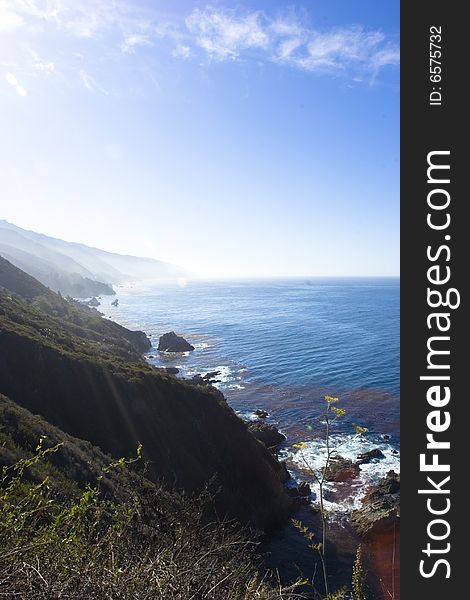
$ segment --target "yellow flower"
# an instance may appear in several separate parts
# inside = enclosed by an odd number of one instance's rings
[[[302,450],[307,448],[308,446],[307,442],[304,441],[296,444],[293,444],[293,448],[297,449],[298,450]]]
[[[353,426],[355,430],[358,435],[361,435],[368,432],[369,430],[368,428],[360,426],[356,424],[353,424]]]
[[[324,398],[327,403],[330,404],[335,403],[339,401],[339,398],[326,395]]]
[[[346,415],[346,410],[342,408],[339,408],[332,406],[331,409],[337,417],[342,417]]]

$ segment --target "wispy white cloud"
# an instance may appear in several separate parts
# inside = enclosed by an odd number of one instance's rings
[[[10,2],[6,0],[0,0],[0,31],[7,32],[18,28],[24,25],[24,21],[20,14],[10,6]]]
[[[278,62],[283,62],[287,63],[291,61],[297,50],[303,45],[304,41],[301,37],[295,36],[284,40],[280,41],[276,52],[274,56],[274,60]]]
[[[55,70],[55,66],[54,62],[45,60],[41,58],[37,52],[31,47],[27,46],[26,49],[31,57],[33,66],[35,70],[48,74],[52,74]]]
[[[158,19],[150,25],[149,30],[155,37],[163,39],[168,39],[176,42],[181,41],[185,36],[184,30],[182,28],[180,23],[176,22],[171,22],[167,20],[160,20]]]
[[[83,85],[88,91],[93,92],[99,92],[107,95],[108,93],[106,89],[91,75],[82,68],[79,72],[80,78]]]
[[[269,29],[271,33],[277,36],[286,36],[296,38],[300,38],[304,35],[307,30],[297,21],[293,18],[286,17],[288,18],[279,18],[269,21]]]
[[[82,0],[78,1],[64,0],[9,0],[8,5],[10,13],[23,20],[27,18],[34,18],[45,24],[53,24],[59,29],[65,30],[77,37],[87,38],[92,37],[100,31],[110,27],[119,20],[120,8],[124,4],[110,0]]]
[[[367,31],[360,27],[355,26],[324,32],[309,31],[308,41],[298,46],[284,60],[278,54],[278,59],[294,66],[302,68],[308,71],[346,71],[354,73],[358,70],[369,70],[376,65],[376,58],[383,50],[384,35],[377,31]],[[396,55],[398,60],[398,50]]]
[[[182,44],[177,44],[175,48],[173,49],[172,54],[175,58],[181,58],[186,59],[190,58],[191,54],[191,50],[190,46]]]
[[[143,46],[155,46],[155,52],[164,52],[183,60],[193,59],[201,63],[201,56],[217,62],[255,59],[309,72],[341,75],[351,81],[372,81],[384,69],[399,63],[399,47],[381,31],[367,29],[360,25],[339,28],[317,29],[307,24],[304,19],[291,12],[282,17],[272,16],[267,12],[238,8],[224,8],[220,5],[194,9],[184,17],[170,19],[161,17],[155,7],[141,7],[126,0],[5,0],[0,0],[0,27],[8,30],[21,27],[54,28],[84,44],[89,39],[102,40],[127,54],[137,54]],[[57,68],[52,60],[32,59],[35,70],[49,74]],[[80,79],[87,89],[101,89],[96,81],[91,82],[89,73]]]
[[[0,18],[4,11],[3,22],[12,26],[24,26],[33,24],[44,28],[51,27],[77,38],[97,38],[109,32],[117,36],[121,35],[123,39],[122,43],[125,48],[130,48],[135,45],[141,45],[152,40],[147,35],[152,28],[156,36],[161,27],[155,14],[151,9],[145,12],[137,3],[130,0],[0,0]]]
[[[121,45],[121,50],[126,53],[131,53],[135,52],[136,47],[141,46],[151,46],[152,43],[148,36],[143,34],[134,33],[125,36],[124,40]]]
[[[189,31],[194,37],[195,43],[205,50],[211,56],[219,60],[238,58],[242,51],[257,48],[267,48],[270,42],[268,33],[259,12],[251,12],[241,15],[237,14],[235,10],[219,10],[211,9],[201,10],[197,8],[186,19],[186,25]]]
[[[374,30],[370,31],[360,26],[353,26],[322,31],[307,27],[291,17],[273,19],[257,11],[240,12],[233,9],[225,9],[208,7],[204,10],[196,9],[186,18],[186,25],[191,38],[191,42],[207,53],[210,57],[220,61],[241,58],[247,51],[258,52],[258,57],[280,64],[297,68],[312,72],[342,72],[356,78],[358,71],[368,71],[373,75],[386,66],[399,64],[399,48],[388,42],[382,32]]]
[[[398,64],[400,59],[400,53],[398,48],[391,45],[387,45],[384,49],[378,52],[372,57],[371,64],[374,69],[379,70],[385,66]]]

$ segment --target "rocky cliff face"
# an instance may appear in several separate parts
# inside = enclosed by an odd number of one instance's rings
[[[64,497],[72,497],[78,495],[87,485],[96,486],[99,481],[100,492],[105,498],[120,502],[127,502],[131,496],[132,490],[142,483],[142,476],[127,468],[116,469],[108,468],[112,461],[111,457],[87,441],[68,435],[39,416],[34,415],[5,396],[0,393],[0,468],[12,466],[22,459],[34,457],[39,439],[43,438],[42,447],[45,449],[57,446],[57,450],[48,454],[48,460],[38,462],[34,467],[27,470],[26,477],[36,483],[40,483],[47,477],[54,490]]]
[[[63,298],[46,287],[29,275],[20,270],[0,256],[0,289],[10,301],[4,304],[4,315],[5,319],[15,320],[17,313],[22,312],[28,315],[29,321],[35,324],[36,330],[50,326],[50,335],[67,337],[71,339],[80,338],[90,344],[100,353],[109,353],[134,362],[141,360],[141,354],[151,349],[151,343],[145,334],[140,331],[131,331],[112,321],[103,319],[97,311],[74,301],[67,301]],[[49,318],[53,320],[48,323]]]
[[[54,310],[48,314],[40,308],[38,296],[30,302],[4,292],[0,294],[0,391],[19,404],[75,437],[87,440],[116,457],[133,455],[138,444],[142,443],[144,460],[148,461],[148,477],[188,492],[197,492],[209,486],[216,492],[216,510],[265,530],[286,516],[293,504],[281,484],[280,465],[267,449],[256,440],[227,404],[222,394],[210,386],[204,387],[178,381],[175,377],[157,371],[135,357],[130,349],[130,361],[117,352],[118,339],[124,344],[131,332],[114,328],[103,330],[92,320],[77,324],[55,316],[54,311],[67,308],[55,299]],[[47,306],[53,301],[48,297]]]
[[[352,522],[359,534],[366,537],[372,535],[382,534],[399,527],[400,507],[400,475],[390,470],[389,473],[374,486],[371,489],[364,499],[362,507],[354,511],[352,515]]]

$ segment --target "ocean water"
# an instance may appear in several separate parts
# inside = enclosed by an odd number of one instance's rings
[[[348,414],[331,425],[332,441],[342,456],[355,459],[359,453],[379,447],[385,457],[362,467],[360,478],[342,490],[340,484],[331,485],[327,491],[330,504],[338,513],[347,512],[358,503],[367,486],[391,469],[399,471],[399,280],[394,278],[314,279],[299,280],[190,282],[161,286],[146,284],[117,287],[118,307],[111,306],[112,298],[102,297],[100,309],[105,316],[132,328],[142,329],[150,336],[155,347],[147,355],[149,362],[157,366],[176,366],[183,378],[218,370],[218,387],[223,391],[232,407],[245,419],[255,419],[253,412],[257,407],[269,412],[268,422],[275,424],[287,436],[281,452],[294,476],[312,483],[314,503],[316,491],[314,481],[304,467],[306,462],[314,469],[320,468],[323,459],[325,423],[325,394],[337,397]],[[174,355],[157,352],[158,337],[171,329],[182,335],[196,347],[194,352]],[[368,433],[358,438],[354,431],[354,423],[368,428]],[[292,446],[301,441],[307,444],[302,451]]]

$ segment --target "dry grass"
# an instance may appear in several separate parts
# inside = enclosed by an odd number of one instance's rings
[[[233,522],[207,522],[207,509],[213,500],[207,493],[195,498],[189,498],[175,492],[168,492],[144,481],[133,488],[128,501],[118,504],[103,498],[98,485],[86,487],[78,497],[65,501],[57,496],[47,478],[37,484],[27,474],[56,451],[56,447],[45,449],[39,444],[36,455],[4,468],[0,496],[0,598],[32,600],[105,600],[155,600],[228,599],[292,600],[303,597],[293,587],[287,588],[275,583],[267,574],[261,575],[257,544],[247,530],[243,530]],[[114,468],[126,469],[122,464]]]

